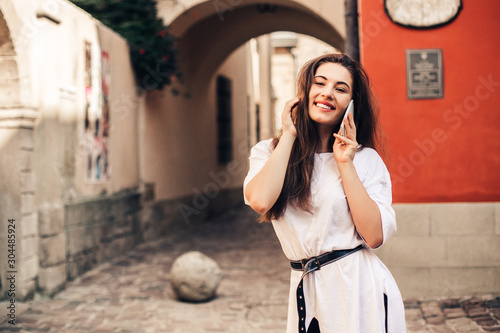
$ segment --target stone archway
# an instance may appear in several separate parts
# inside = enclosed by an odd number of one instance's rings
[[[211,175],[223,172],[230,173],[228,167],[217,163],[216,157],[215,126],[215,106],[211,81],[216,70],[232,52],[252,38],[275,31],[291,31],[314,37],[327,43],[338,49],[343,49],[345,31],[344,10],[343,1],[321,0],[313,2],[302,0],[271,0],[266,2],[266,7],[262,8],[260,1],[246,0],[212,0],[210,1],[159,1],[159,13],[170,27],[170,32],[178,37],[179,55],[184,76],[183,83],[178,85],[181,90],[188,91],[190,97],[174,96],[167,90],[160,92],[149,92],[145,99],[145,111],[142,123],[144,133],[143,176],[146,181],[156,183],[157,195],[160,200],[184,198],[192,202],[196,212],[211,210],[207,208],[198,209],[194,206],[205,206],[195,202],[207,185],[212,184]],[[242,171],[236,175],[228,187],[235,190],[242,182],[241,175],[247,164],[245,152],[240,154],[237,161]],[[238,105],[238,113],[243,114],[247,109],[247,105]],[[174,3],[187,4],[175,7]],[[243,67],[240,75],[245,75]],[[220,4],[228,5],[220,8]]]
[[[0,105],[4,108],[9,105],[14,105],[19,104],[19,99],[18,70],[17,66],[16,55],[7,23],[2,12],[0,10],[0,62],[2,69],[0,72],[1,78],[0,82],[2,95]]]
[[[312,36],[340,49],[344,47],[345,26],[343,16],[344,8],[342,4],[331,4],[327,6],[321,2],[313,3],[305,1],[277,0],[269,1],[264,5],[255,1],[228,1],[212,0],[206,1],[189,8],[169,23],[171,33],[179,38],[179,51],[188,84],[194,84],[193,88],[197,89],[195,81],[201,83],[210,78],[213,72],[232,51],[250,39],[273,31],[284,30]]]

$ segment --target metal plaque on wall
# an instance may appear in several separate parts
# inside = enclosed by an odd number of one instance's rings
[[[411,50],[406,50],[407,80],[407,98],[412,99],[443,98],[443,77],[442,54],[441,49],[413,49]]]

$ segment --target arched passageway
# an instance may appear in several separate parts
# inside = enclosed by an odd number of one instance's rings
[[[170,32],[179,38],[179,49],[184,72],[188,84],[196,88],[198,82],[202,87],[217,68],[231,52],[250,39],[258,36],[276,31],[290,31],[312,36],[329,44],[339,49],[343,49],[344,39],[342,35],[344,30],[343,7],[330,4],[327,11],[321,16],[318,12],[323,6],[319,3],[306,5],[295,1],[268,1],[265,5],[249,1],[232,1],[239,6],[226,6],[220,1],[206,1],[187,10],[170,23]],[[332,22],[330,14],[335,11],[337,22]],[[198,16],[198,20],[193,21],[193,15]]]
[[[182,82],[175,87],[187,93],[188,97],[174,96],[168,92],[149,92],[145,100],[145,112],[143,122],[143,179],[156,184],[158,199],[193,198],[189,203],[192,214],[203,218],[208,206],[219,199],[223,202],[228,198],[221,193],[234,190],[230,197],[236,196],[241,200],[241,187],[246,170],[248,149],[253,143],[249,138],[255,126],[259,126],[264,138],[271,133],[272,114],[261,107],[259,120],[255,120],[255,108],[247,88],[249,64],[239,47],[252,38],[276,31],[290,31],[314,37],[338,49],[343,49],[345,30],[343,1],[291,1],[279,0],[269,1],[264,5],[256,1],[199,1],[189,7],[178,7],[167,1],[159,1],[159,11],[170,28],[170,32],[178,38],[179,54],[183,76]],[[232,82],[233,95],[232,106],[232,164],[221,164],[217,159],[217,124],[215,74],[231,53],[236,50],[242,53],[239,65],[234,65],[227,75]],[[228,182],[218,186],[212,194],[206,193],[214,182],[213,174],[226,173],[230,176]],[[197,203],[197,197],[204,196],[211,204]],[[230,168],[237,165],[236,172]],[[260,68],[267,65],[261,62]]]

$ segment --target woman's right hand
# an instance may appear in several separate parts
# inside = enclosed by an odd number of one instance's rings
[[[278,199],[282,190],[289,161],[297,133],[295,125],[295,121],[297,116],[297,109],[296,107],[299,102],[299,98],[295,98],[286,102],[281,118],[282,122],[282,134],[277,145],[272,152],[268,160],[259,172],[248,183],[245,189],[245,196],[253,209],[260,214],[264,214],[272,208]]]
[[[290,100],[285,103],[285,106],[281,117],[282,123],[282,127],[283,133],[287,133],[292,134],[295,138],[297,135],[297,133],[295,125],[296,117],[296,111],[294,111],[295,108],[300,100],[298,96],[295,98]]]

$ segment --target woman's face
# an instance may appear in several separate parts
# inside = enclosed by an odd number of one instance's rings
[[[327,62],[322,64],[317,68],[312,86],[309,93],[309,115],[312,120],[319,124],[328,126],[333,128],[342,120],[345,111],[352,97],[352,90],[353,84],[350,72],[340,64]]]

